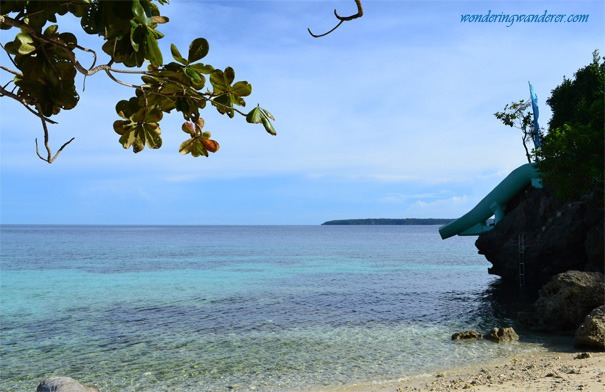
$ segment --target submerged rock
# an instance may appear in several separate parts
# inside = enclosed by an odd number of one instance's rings
[[[70,377],[50,377],[43,380],[37,387],[36,392],[99,392],[98,388],[91,386],[87,386],[80,383],[74,379]]]
[[[552,278],[540,291],[540,296],[535,303],[535,307],[540,325],[544,329],[552,331],[570,331],[578,328],[589,312],[603,304],[604,299],[603,295],[605,288],[605,279],[603,274],[599,272],[566,271]]]
[[[519,337],[512,327],[508,327],[502,328],[495,327],[487,334],[483,336],[485,339],[500,343],[501,342],[505,342],[518,341]]]
[[[605,349],[605,305],[602,305],[591,312],[577,330],[575,336],[575,343],[576,347],[583,348]]]
[[[463,340],[478,339],[482,339],[483,335],[479,332],[475,330],[468,330],[466,331],[458,332],[453,334],[451,338],[453,340]]]

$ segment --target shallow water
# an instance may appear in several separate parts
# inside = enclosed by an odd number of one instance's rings
[[[512,323],[498,315],[490,300],[494,277],[487,274],[488,262],[475,252],[474,237],[457,237],[442,242],[434,226],[1,226],[0,276],[1,300],[0,390],[13,391],[34,390],[40,379],[52,375],[68,375],[107,391],[217,391],[230,389],[266,391],[307,390],[323,386],[392,379],[451,366],[487,360],[524,351],[545,351],[535,336],[524,334],[522,344],[497,345],[489,342],[455,343],[450,340],[452,332],[472,328],[483,330]]]

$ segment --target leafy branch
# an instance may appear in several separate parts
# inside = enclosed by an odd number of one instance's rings
[[[232,118],[237,114],[243,116],[250,123],[261,123],[269,134],[275,135],[275,130],[270,120],[275,120],[267,111],[258,107],[247,113],[237,108],[246,106],[244,98],[251,94],[252,86],[246,81],[235,81],[235,71],[230,67],[221,70],[200,62],[209,52],[209,43],[203,38],[193,39],[185,59],[173,43],[170,50],[174,61],[165,64],[157,41],[165,36],[156,28],[170,20],[162,15],[153,0],[110,1],[80,0],[46,2],[40,1],[2,1],[0,28],[4,30],[18,29],[13,40],[1,45],[16,69],[0,66],[1,70],[11,75],[13,79],[0,88],[0,96],[15,99],[41,120],[47,157],[40,155],[36,139],[36,154],[45,161],[51,164],[72,139],[62,145],[54,156],[49,145],[48,124],[57,124],[50,118],[63,110],[74,109],[80,98],[75,87],[75,76],[79,74],[89,77],[102,71],[115,83],[135,90],[135,97],[117,102],[116,112],[121,119],[113,122],[114,131],[120,135],[119,141],[125,149],[132,148],[136,154],[147,146],[153,150],[162,146],[160,123],[163,115],[175,110],[181,113],[185,121],[183,128],[190,129],[188,124],[195,124],[200,130],[204,123],[200,113],[209,103],[220,113]],[[107,64],[96,65],[97,51],[79,45],[76,35],[70,32],[59,33],[56,16],[68,13],[79,18],[84,33],[101,36],[105,41],[101,49],[111,58]],[[204,142],[194,149],[179,149],[195,156],[205,155],[218,150],[218,143]],[[76,51],[93,54],[93,64],[85,68],[78,59]],[[141,76],[142,84],[138,85],[126,82],[118,78],[118,74],[133,74]],[[197,134],[194,126],[193,140],[207,140],[205,131]],[[115,68],[116,63],[129,69]],[[164,5],[167,0],[154,0]],[[149,63],[146,69],[141,68],[145,62]]]

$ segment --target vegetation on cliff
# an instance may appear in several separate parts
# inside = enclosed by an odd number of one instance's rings
[[[537,150],[538,168],[542,174],[544,184],[554,188],[558,196],[568,199],[595,192],[603,192],[604,182],[604,152],[605,104],[604,100],[605,80],[605,58],[599,59],[599,51],[594,51],[592,63],[578,70],[572,79],[564,78],[563,82],[552,91],[552,96],[545,102],[552,108],[552,117],[549,123],[548,133],[544,138],[542,147]]]
[[[597,192],[603,192],[604,180],[604,150],[605,104],[604,100],[605,80],[605,59],[601,59],[598,51],[593,51],[593,62],[575,72],[573,79],[564,78],[563,82],[552,90],[551,95],[545,102],[552,108],[552,117],[549,122],[547,132],[541,128],[538,132],[541,139],[541,144],[530,150],[534,134],[534,123],[531,100],[521,100],[505,105],[504,110],[494,114],[504,125],[521,130],[523,145],[528,162],[535,162],[542,176],[543,183],[554,190],[559,199],[570,200]]]

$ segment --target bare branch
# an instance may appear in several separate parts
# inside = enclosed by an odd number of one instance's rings
[[[44,132],[44,142],[45,148],[47,152],[47,157],[45,158],[40,154],[38,146],[38,142],[37,138],[35,139],[36,149],[36,153],[40,159],[50,164],[52,164],[67,145],[71,143],[75,138],[72,137],[71,139],[62,145],[54,156],[52,156],[52,152],[49,143],[49,134],[45,118],[41,114],[41,110],[40,105],[36,102],[36,107],[40,115],[38,116],[41,120]]]
[[[322,34],[315,34],[308,28],[309,34],[315,38],[323,37],[331,33],[337,29],[344,22],[353,20],[359,18],[363,16],[363,8],[360,0],[354,0],[356,4],[357,8],[357,13],[349,16],[340,16],[335,8],[334,11],[334,16],[340,21],[337,25],[327,32]]]
[[[1,69],[12,74],[16,76],[23,77],[23,75],[22,74],[18,72],[8,68],[1,65],[0,64],[0,69]]]

